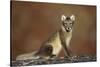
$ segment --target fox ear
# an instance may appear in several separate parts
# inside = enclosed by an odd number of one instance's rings
[[[75,15],[71,15],[70,19],[71,17],[71,20],[75,21]]]
[[[61,19],[63,22],[66,18],[66,16],[64,15],[63,16],[62,14]]]

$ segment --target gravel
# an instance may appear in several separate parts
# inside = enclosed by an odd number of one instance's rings
[[[39,58],[41,59],[34,59],[36,60],[33,59],[23,60],[11,61],[11,66],[14,67],[26,66],[39,65],[51,64],[55,64],[66,63],[72,63],[85,62],[91,62],[96,61],[96,56],[73,56],[68,58],[62,57],[50,59],[46,60],[48,59]]]

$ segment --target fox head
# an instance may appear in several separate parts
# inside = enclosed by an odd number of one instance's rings
[[[75,19],[75,16],[74,15],[68,16],[62,15],[61,17],[62,25],[66,31],[66,32],[70,32],[72,30]]]

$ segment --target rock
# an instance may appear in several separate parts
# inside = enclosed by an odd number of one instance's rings
[[[63,57],[55,58],[51,59],[53,58],[47,60],[47,59],[40,58],[38,59],[31,59],[27,60],[29,59],[25,60],[21,60],[13,61],[11,62],[11,66],[28,66],[37,65],[50,64],[54,64],[67,63],[72,63],[81,62],[85,62],[96,61],[96,56],[89,56],[83,55],[85,56],[74,56],[67,58]]]

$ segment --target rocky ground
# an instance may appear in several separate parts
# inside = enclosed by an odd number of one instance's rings
[[[42,58],[35,60],[37,59],[33,60],[35,59],[22,60],[13,61],[11,62],[11,66],[14,67],[26,66],[39,65],[51,64],[55,64],[66,63],[72,63],[85,62],[91,62],[96,61],[96,56],[72,56],[74,57],[67,58],[63,57],[52,59],[47,59],[49,60],[43,59]]]

